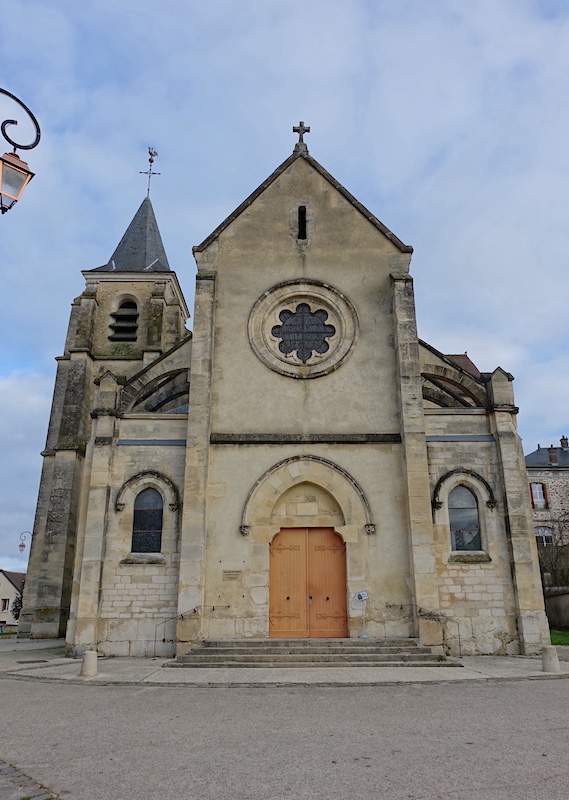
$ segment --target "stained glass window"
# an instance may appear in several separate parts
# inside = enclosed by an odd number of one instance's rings
[[[163,501],[159,492],[153,488],[147,488],[138,494],[134,503],[134,512],[132,542],[132,553],[159,553],[161,549],[162,526],[163,520]]]
[[[474,494],[465,486],[457,486],[449,493],[448,506],[452,548],[453,551],[478,551],[482,550],[478,508],[477,500]]]
[[[271,333],[276,338],[280,339],[278,347],[280,352],[287,356],[296,352],[297,356],[304,364],[310,359],[313,353],[324,354],[329,350],[329,345],[326,339],[335,335],[336,331],[334,326],[326,323],[329,314],[323,308],[312,312],[308,303],[299,303],[294,311],[284,310],[280,312],[279,317],[282,324],[273,326]]]

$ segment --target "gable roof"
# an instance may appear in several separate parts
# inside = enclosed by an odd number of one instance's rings
[[[462,369],[478,380],[481,378],[481,373],[466,353],[462,354],[445,354],[446,359],[450,360]]]
[[[89,271],[146,272],[171,272],[150,199],[146,196],[114,252],[107,264]]]
[[[293,153],[251,194],[199,245],[193,247],[193,252],[202,252],[242,213],[292,164],[299,158],[303,158],[349,202],[373,225],[393,243],[401,252],[412,253],[413,249],[411,245],[406,245],[366,208],[310,155],[306,147],[302,148],[297,146]]]
[[[18,592],[21,591],[24,582],[26,577],[26,573],[14,572],[0,569],[0,571],[14,587]]]
[[[557,463],[551,463],[550,458],[549,447],[542,447],[538,444],[538,449],[525,456],[526,467],[544,467],[553,469],[558,468],[569,468],[569,451],[560,447],[553,448],[557,451]]]

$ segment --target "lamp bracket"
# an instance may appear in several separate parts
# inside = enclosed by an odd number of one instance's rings
[[[35,140],[30,144],[26,145],[20,144],[13,140],[6,132],[6,128],[11,125],[18,125],[17,121],[9,119],[2,122],[0,128],[3,137],[14,149],[14,153],[16,149],[27,150],[31,150],[37,146],[41,137],[41,133],[39,125],[36,118],[27,106],[15,96],[6,90],[0,88],[0,94],[3,94],[9,97],[21,106],[29,116],[32,121],[35,128]]]

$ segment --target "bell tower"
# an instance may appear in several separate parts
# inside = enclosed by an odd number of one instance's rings
[[[57,358],[58,367],[41,479],[19,637],[48,638],[64,636],[69,613],[84,467],[89,443],[99,416],[117,417],[117,408],[101,408],[100,377],[111,371],[122,384],[174,347],[189,334],[184,325],[189,313],[175,273],[170,268],[149,196],[146,196],[108,262],[100,267],[83,272],[86,283],[83,293],[73,301],[64,354]]]

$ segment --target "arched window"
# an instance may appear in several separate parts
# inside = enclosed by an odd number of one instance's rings
[[[126,300],[121,302],[117,310],[110,315],[113,320],[110,325],[112,333],[108,338],[112,341],[134,342],[137,340],[138,316],[139,316],[136,302],[132,300]]]
[[[554,532],[552,527],[546,526],[536,526],[535,531],[536,541],[539,546],[553,546],[555,542],[554,541]]]
[[[138,494],[134,503],[134,511],[132,541],[132,553],[160,553],[161,547],[163,516],[163,498],[155,488],[147,488]]]
[[[458,485],[450,492],[448,498],[448,508],[452,547],[452,551],[481,551],[482,547],[477,498],[466,486]]]

